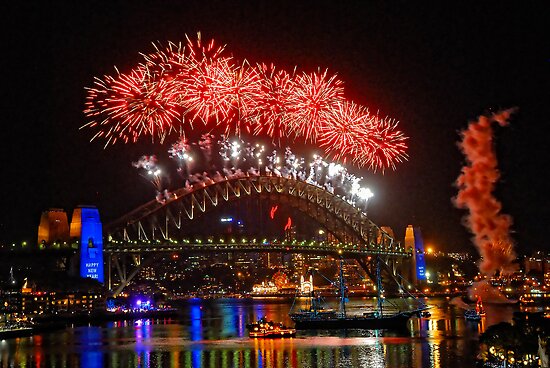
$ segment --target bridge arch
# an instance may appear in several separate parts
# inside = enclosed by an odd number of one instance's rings
[[[277,176],[256,176],[249,175],[215,180],[210,179],[194,185],[178,189],[173,192],[171,198],[162,203],[155,200],[149,202],[105,227],[107,248],[113,240],[126,241],[165,241],[170,239],[172,234],[176,234],[184,222],[193,219],[214,209],[224,202],[233,202],[245,197],[258,196],[262,199],[285,204],[298,210],[313,219],[328,230],[342,243],[353,243],[359,246],[397,251],[402,249],[401,245],[382,229],[367,218],[365,213],[344,199],[318,186],[293,178]]]

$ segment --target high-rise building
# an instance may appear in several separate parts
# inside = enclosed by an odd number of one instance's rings
[[[67,243],[69,240],[69,226],[66,212],[62,209],[53,208],[43,212],[42,211],[40,222],[38,229],[38,246],[50,246],[54,243]]]

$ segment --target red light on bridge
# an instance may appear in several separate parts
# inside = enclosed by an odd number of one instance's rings
[[[290,230],[292,225],[292,222],[291,217],[288,217],[287,223],[284,228],[285,232],[287,230]]]
[[[273,219],[274,219],[275,213],[277,211],[278,207],[278,205],[275,205],[274,207],[273,205],[270,211],[270,218]]]

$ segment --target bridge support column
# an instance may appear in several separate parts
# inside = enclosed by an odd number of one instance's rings
[[[108,270],[108,290],[111,291],[112,291],[112,254],[108,254],[107,266]]]
[[[118,296],[122,291],[140,271],[154,259],[153,256],[146,258],[138,254],[133,254],[128,257],[127,255],[110,254],[108,261],[108,269],[109,267],[108,277],[109,289],[114,297]],[[116,276],[118,276],[118,286],[114,287],[112,276],[113,263],[116,270]]]
[[[378,284],[378,280],[379,274],[381,278],[383,272],[388,275],[398,288],[405,291],[404,286],[399,280],[397,275],[395,263],[392,259],[391,263],[389,258],[384,261],[380,255],[373,258],[368,262],[360,258],[356,258],[357,261],[373,282],[373,283]],[[378,274],[377,269],[380,269]]]

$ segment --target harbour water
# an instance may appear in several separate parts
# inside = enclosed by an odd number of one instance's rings
[[[404,331],[337,330],[329,331],[299,331],[295,338],[275,339],[252,339],[247,336],[246,324],[254,321],[263,316],[292,326],[288,313],[294,301],[286,299],[230,299],[190,300],[182,304],[180,318],[109,322],[98,325],[80,326],[34,336],[0,341],[0,367],[177,367],[302,367],[306,368],[343,367],[419,367],[423,368],[454,367],[475,367],[479,336],[489,325],[511,320],[517,306],[504,306],[486,305],[487,316],[479,323],[465,321],[462,310],[450,304],[447,298],[431,298],[424,301],[432,308],[429,318],[412,318]],[[350,299],[350,310],[374,302],[371,298]]]

